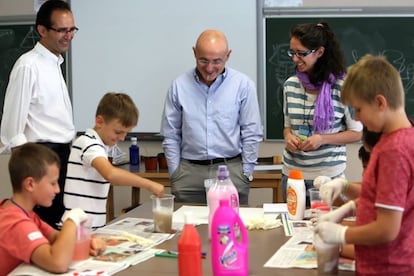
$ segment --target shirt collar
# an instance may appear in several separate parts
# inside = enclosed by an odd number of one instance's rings
[[[58,63],[59,65],[63,63],[64,61],[64,57],[63,59],[62,55],[57,56],[48,49],[42,44],[40,42],[36,42],[38,43],[35,46],[36,51],[37,51],[42,55],[49,59],[53,60],[53,61]]]

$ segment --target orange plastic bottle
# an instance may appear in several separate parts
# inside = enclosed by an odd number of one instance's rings
[[[202,259],[201,240],[198,232],[195,226],[189,222],[189,214],[185,214],[185,224],[181,235],[178,242],[178,266],[179,276],[202,276]]]

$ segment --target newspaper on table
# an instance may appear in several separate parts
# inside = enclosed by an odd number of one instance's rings
[[[299,221],[283,220],[284,225],[290,231],[291,235],[286,235],[291,237],[283,246],[279,248],[273,256],[265,263],[264,267],[285,268],[301,268],[310,269],[317,268],[317,262],[316,251],[313,242],[313,231],[311,222],[307,220]],[[344,270],[355,271],[355,263],[353,260],[340,257],[339,262],[339,270]]]
[[[299,221],[290,220],[287,213],[282,213],[281,216],[285,234],[287,236],[293,236],[294,234],[303,233],[312,233],[311,226],[312,228],[312,224],[310,220],[297,220]]]
[[[127,268],[129,265],[125,263],[104,262],[89,260],[77,262],[72,264],[71,265],[66,273],[58,274],[48,272],[36,266],[27,263],[23,263],[14,269],[8,276],[54,276],[58,275],[65,276],[71,276],[76,275],[80,276],[93,275],[99,275],[101,276],[112,275]]]
[[[102,239],[107,243],[107,248],[105,252],[99,256],[93,258],[94,260],[116,262],[126,262],[131,265],[134,265],[154,256],[155,253],[163,251],[159,249],[151,249],[156,245],[160,244],[165,241],[174,237],[175,233],[157,233],[153,232],[154,224],[152,219],[136,218],[126,218],[124,219],[101,228],[94,232],[94,236]]]
[[[86,260],[72,263],[67,273],[59,274],[55,274],[49,273],[33,265],[27,264],[22,264],[10,273],[9,276],[28,275],[86,275],[95,275],[99,272],[101,276],[107,275],[111,275],[129,267],[154,257],[155,253],[165,251],[161,249],[155,249],[154,246],[172,238],[176,234],[162,233],[153,233],[154,226],[152,219],[136,218],[126,218],[124,219],[94,231],[93,235],[104,240],[107,246],[105,252],[97,256],[91,256]]]
[[[173,233],[156,233],[153,231],[154,227],[154,223],[152,219],[128,217],[121,220],[108,225],[95,231],[94,234],[101,237],[110,236],[116,236],[123,237],[127,239],[132,242],[136,243],[139,249],[143,249],[147,248],[152,247],[161,243],[174,237],[176,231],[181,231],[183,226],[181,224],[177,225],[173,223]]]

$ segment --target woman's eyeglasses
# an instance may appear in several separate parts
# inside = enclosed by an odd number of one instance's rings
[[[287,53],[289,57],[293,57],[295,54],[295,56],[303,58],[304,57],[308,56],[309,54],[314,53],[317,49],[302,51],[292,51],[290,48],[287,52]]]

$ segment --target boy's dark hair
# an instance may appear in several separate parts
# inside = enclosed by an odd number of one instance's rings
[[[71,10],[69,4],[63,1],[59,0],[49,0],[42,4],[42,5],[37,13],[36,20],[36,30],[39,24],[40,25],[47,27],[45,28],[50,28],[53,24],[53,22],[51,22],[51,19],[53,11],[58,10],[66,11],[71,12]]]
[[[103,117],[106,122],[108,122],[114,119],[119,119],[121,124],[126,127],[136,126],[138,121],[139,112],[133,101],[129,95],[123,93],[107,92],[100,101],[97,108],[96,115],[97,116],[99,115]]]
[[[290,37],[296,37],[301,43],[301,44],[310,50],[315,50],[323,46],[325,49],[324,53],[316,62],[313,70],[309,74],[309,78],[312,84],[316,85],[328,79],[330,72],[337,78],[346,72],[345,57],[338,41],[334,33],[329,26],[327,22],[321,21],[318,23],[313,23],[299,24],[292,27],[290,31]]]
[[[372,151],[372,149],[379,140],[381,135],[381,133],[370,131],[364,126],[363,128],[362,139],[363,143],[370,148],[370,151]]]
[[[36,180],[39,180],[47,174],[47,167],[51,165],[55,165],[60,169],[60,160],[58,156],[55,152],[48,148],[42,145],[34,143],[27,143],[23,145],[15,148],[14,148],[11,155],[8,165],[9,173],[12,185],[13,192],[21,191],[22,187],[22,183],[24,179],[28,177],[32,177]]]
[[[370,158],[370,152],[366,150],[364,146],[359,147],[358,156],[361,161],[364,170],[367,166]]]

